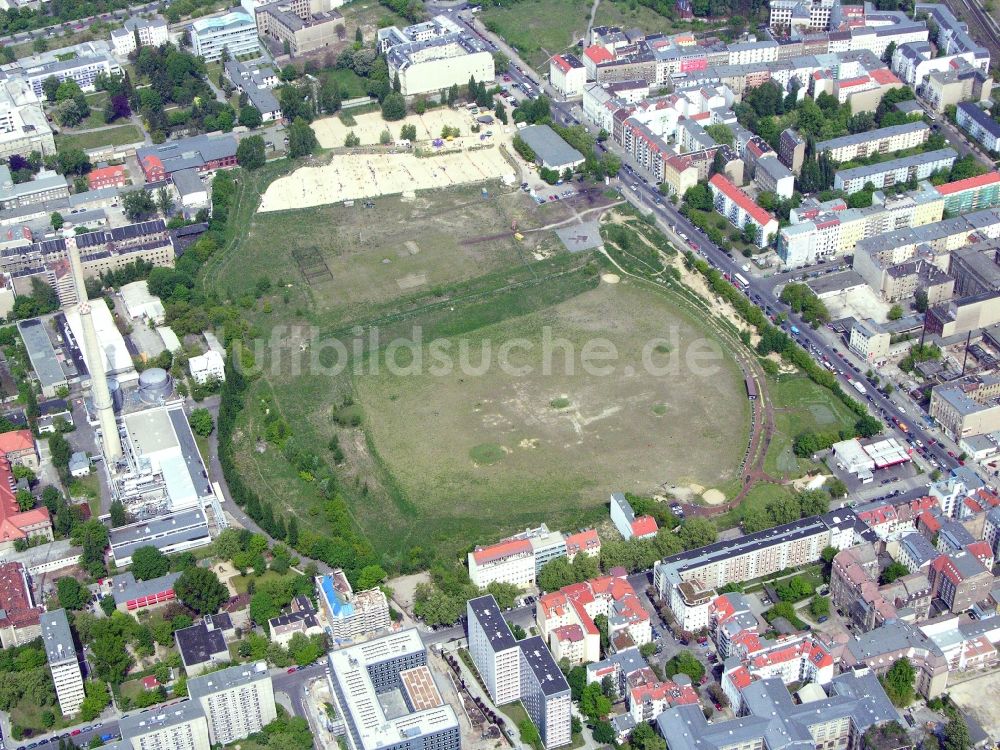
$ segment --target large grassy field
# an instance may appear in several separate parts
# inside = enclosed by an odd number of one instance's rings
[[[810,461],[796,457],[792,449],[794,438],[801,433],[808,431],[834,432],[854,424],[857,417],[827,389],[820,387],[803,375],[793,376],[781,376],[771,381],[769,388],[775,410],[775,432],[765,462],[765,470],[776,478],[795,478],[804,474],[807,469],[815,466]]]
[[[499,192],[492,185],[486,201],[476,186],[418,194],[417,199],[379,198],[373,208],[337,206],[251,216],[240,208],[235,219],[247,234],[212,260],[201,281],[244,308],[256,339],[276,344],[256,352],[262,375],[252,381],[234,438],[238,468],[263,498],[299,518],[300,527],[324,532],[321,493],[308,475],[299,474],[265,436],[267,419],[277,411],[291,428],[293,440],[331,464],[344,452],[336,472],[356,523],[389,562],[417,544],[448,554],[533,522],[571,529],[605,516],[606,495],[615,488],[649,493],[663,483],[723,484],[732,479],[748,433],[748,411],[737,366],[725,357],[712,374],[694,376],[683,363],[691,342],[710,337],[698,320],[681,313],[663,293],[627,281],[613,285],[599,280],[599,263],[591,253],[567,254],[547,226],[572,216],[568,205],[537,206],[519,191]],[[580,348],[592,338],[606,338],[618,349],[613,373],[607,377],[580,372]],[[409,374],[392,371],[385,362],[392,339],[421,337],[423,366]],[[577,351],[572,374],[562,366],[563,349],[555,348],[551,375],[540,372],[543,337],[567,340]],[[679,355],[680,369],[659,376],[649,373],[641,360],[644,344],[660,336],[671,343],[645,352],[657,366]],[[521,339],[523,346],[508,351],[510,367],[532,365],[530,375],[507,374],[496,365],[500,344]],[[461,368],[463,340],[471,367],[479,365],[481,344],[490,341],[495,364],[479,376]],[[428,344],[449,349],[457,369],[439,376],[429,368],[440,364]],[[261,277],[271,280],[271,289],[256,300],[253,291]],[[515,219],[524,240],[514,240],[510,225]],[[374,349],[369,343],[373,328],[380,338]],[[393,360],[407,365],[408,349]]]
[[[547,65],[543,65],[547,58],[572,46],[586,34],[592,3],[587,0],[525,0],[506,8],[484,7],[480,17],[485,25],[518,50],[528,63],[543,72],[547,72]]]
[[[109,145],[115,146],[133,143],[142,143],[144,136],[138,127],[131,123],[125,125],[69,135],[59,135],[55,137],[57,149],[78,148],[85,150],[97,148]]]

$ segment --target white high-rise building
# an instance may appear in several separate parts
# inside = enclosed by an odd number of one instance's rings
[[[41,614],[40,620],[42,635],[61,713],[67,717],[76,714],[85,698],[82,674],[65,610],[59,609]]]
[[[510,630],[496,601],[492,594],[467,601],[469,652],[486,685],[488,691],[495,704],[502,705],[518,700],[521,692],[520,679],[521,660],[519,647]]]
[[[205,717],[198,701],[190,700],[164,708],[155,708],[123,718],[118,722],[125,746],[137,750],[210,750],[212,746]]]
[[[243,739],[256,732],[276,718],[276,708],[271,677],[264,662],[254,664],[234,666],[191,679],[188,683],[189,697],[200,704],[208,723],[209,736],[212,744],[228,744]]]
[[[128,18],[121,29],[116,29],[111,32],[111,41],[115,55],[119,57],[126,57],[139,47],[148,46],[158,47],[166,43],[169,39],[167,22],[161,18],[148,19],[140,18]]]

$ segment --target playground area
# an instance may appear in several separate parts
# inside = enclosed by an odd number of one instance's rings
[[[428,141],[439,138],[444,127],[458,128],[461,136],[470,136],[472,127],[477,121],[466,109],[439,108],[430,110],[421,115],[412,114],[399,121],[388,122],[377,112],[355,115],[356,125],[346,126],[339,117],[329,117],[313,121],[312,126],[320,145],[324,148],[334,148],[343,147],[348,133],[353,132],[359,139],[362,146],[379,144],[382,132],[388,129],[393,141],[398,141],[402,125],[415,125],[417,136],[416,141]],[[503,126],[496,122],[493,126],[482,126],[483,131],[491,129],[498,133]]]
[[[412,153],[372,154],[350,154],[335,156],[329,164],[316,167],[304,167],[272,183],[262,197],[259,212],[266,212],[305,208],[435,188],[444,188],[468,183],[502,179],[512,185],[515,180],[515,169],[495,144],[473,150],[447,149],[436,155],[420,157]]]

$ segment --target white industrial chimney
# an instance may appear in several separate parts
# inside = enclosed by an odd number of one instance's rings
[[[99,422],[103,439],[103,449],[109,471],[114,471],[115,464],[122,457],[122,448],[105,370],[85,286],[80,255],[75,236],[65,236],[65,243],[77,294],[79,312],[83,337],[81,344],[85,361],[90,374],[92,400]]]

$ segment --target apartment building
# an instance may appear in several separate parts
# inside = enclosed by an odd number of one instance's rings
[[[754,180],[759,190],[773,193],[781,199],[790,199],[794,191],[794,173],[787,167],[773,154],[769,154],[758,160],[755,172]]]
[[[761,248],[765,247],[777,237],[778,227],[777,219],[753,201],[746,193],[736,186],[726,177],[715,173],[709,181],[709,187],[713,195],[713,202],[715,210],[729,220],[732,225],[741,231],[748,225],[753,225],[755,232],[754,243]]]
[[[0,81],[0,158],[6,159],[15,154],[24,155],[36,150],[44,156],[55,154],[53,130],[44,112],[41,102],[42,98],[29,83],[18,77],[12,77]]]
[[[417,631],[413,628],[329,653],[329,679],[338,714],[346,725],[345,739],[349,750],[376,750],[380,748],[394,748],[398,750],[460,750],[461,732],[455,711],[443,699],[428,664],[427,652]]]
[[[600,539],[595,529],[586,529],[574,534],[567,535],[564,540],[566,548],[566,555],[571,563],[577,554],[584,554],[590,557],[600,557],[601,544]]]
[[[557,661],[567,658],[573,665],[596,661],[600,658],[600,635],[593,619],[601,614],[608,619],[608,638],[614,642],[619,633],[625,633],[633,646],[640,646],[652,641],[650,618],[626,576],[609,575],[564,587],[558,591],[540,596],[536,605],[535,615],[539,633],[550,646]]]
[[[44,203],[69,197],[70,192],[66,178],[52,170],[42,169],[29,181],[21,183],[15,183],[9,169],[6,164],[0,164],[0,210],[9,210]]]
[[[572,702],[570,688],[561,670],[540,636],[533,636],[520,641],[518,649],[521,661],[520,674],[520,699],[526,711],[538,730],[544,747],[549,750],[571,744],[571,712]]]
[[[198,703],[207,720],[210,741],[212,745],[233,743],[259,731],[277,717],[271,676],[264,661],[253,664],[242,664],[188,680],[188,692],[192,702]]]
[[[317,576],[316,585],[319,596],[320,608],[324,615],[331,634],[336,639],[349,639],[389,628],[391,621],[388,599],[383,591],[377,588],[355,593],[343,570],[335,568],[329,575]]]
[[[446,16],[438,15],[428,21],[400,29],[394,26],[377,30],[377,42],[380,50],[385,54],[391,79],[398,76],[402,95],[409,96],[426,93],[437,93],[455,84],[465,85],[471,77],[478,82],[492,82],[496,74],[493,57],[490,50],[478,36],[470,34],[465,28]]]
[[[586,82],[586,70],[582,62],[574,55],[568,53],[561,55],[555,55],[550,59],[549,72],[549,80],[554,89],[565,98],[573,98],[582,96],[584,86]]]
[[[326,0],[311,0],[307,2],[288,2],[288,0],[278,0],[255,6],[254,14],[258,35],[262,38],[269,38],[283,46],[287,44],[289,51],[294,55],[306,54],[337,43],[340,39],[337,29],[338,25],[344,32],[343,15],[333,8],[343,3]]]
[[[968,63],[964,59],[959,58],[953,60],[948,69],[933,72],[928,76],[924,89],[924,98],[936,113],[943,113],[948,106],[955,106],[964,101],[988,103],[994,82],[991,75]]]
[[[30,584],[25,566],[20,562],[8,562],[0,564],[0,620],[0,642],[3,648],[10,648],[30,642],[41,635],[41,616],[45,611],[43,607],[34,605]]]
[[[167,22],[162,18],[146,19],[138,17],[131,17],[126,20],[121,28],[111,30],[111,44],[115,55],[120,58],[126,57],[139,48],[146,46],[158,47],[166,43],[169,39]]]
[[[949,147],[874,164],[838,171],[834,179],[834,189],[841,190],[850,193],[863,189],[866,184],[872,183],[876,189],[881,189],[914,179],[919,180],[926,179],[939,170],[950,170],[958,154]]]
[[[212,744],[209,738],[209,729],[199,701],[189,700],[162,708],[158,707],[145,712],[137,712],[119,719],[119,730],[126,745],[134,750],[210,750]]]
[[[934,188],[944,199],[944,209],[951,215],[966,213],[1000,205],[1000,172],[988,172],[981,175],[939,185]]]
[[[955,295],[959,297],[967,297],[1000,292],[1000,266],[997,262],[997,247],[995,243],[988,243],[984,249],[977,246],[957,249],[951,253],[949,273],[955,280]]]
[[[979,601],[986,598],[995,584],[995,580],[992,574],[978,557],[963,550],[952,554],[942,554],[930,564],[927,575],[932,587],[932,596],[940,601],[953,613],[965,612]]]
[[[1000,125],[985,111],[975,103],[967,102],[962,102],[957,105],[956,120],[958,126],[965,130],[971,137],[979,142],[987,151],[994,152],[1000,151]]]
[[[842,655],[842,668],[846,670],[866,667],[879,675],[886,673],[899,658],[907,658],[917,673],[915,687],[918,693],[928,699],[941,694],[947,687],[949,668],[948,662],[939,646],[916,627],[901,620],[892,620],[875,629],[852,638],[847,644]]]
[[[849,135],[817,143],[816,154],[828,153],[835,162],[844,162],[859,158],[866,158],[876,154],[886,154],[916,147],[926,142],[931,132],[929,127],[922,121],[918,121]]]
[[[683,673],[661,682],[651,668],[644,667],[630,673],[626,678],[626,687],[625,696],[630,718],[637,724],[654,720],[660,714],[669,708],[679,705],[700,705],[699,695],[692,685],[690,677]]]
[[[941,427],[950,436],[957,440],[974,435],[986,434],[1000,429],[1000,375],[992,373],[968,376],[964,379],[936,386],[932,390],[928,413]]]
[[[102,41],[94,41],[49,51],[17,60],[18,69],[12,71],[32,89],[36,97],[40,98],[44,96],[42,85],[47,78],[53,77],[61,82],[68,79],[76,82],[85,93],[94,91],[97,78],[102,73],[108,75],[121,73],[121,67],[111,54],[110,44]]]
[[[658,531],[655,519],[647,515],[637,516],[624,494],[616,492],[611,494],[610,505],[610,514],[612,522],[620,534],[626,539],[641,539],[653,537]]]
[[[753,534],[745,535],[734,541],[721,542],[668,557],[654,566],[654,586],[680,621],[693,620],[708,623],[709,606],[715,597],[713,590],[729,583],[750,580],[818,560],[824,547],[832,546],[840,550],[865,541],[876,542],[877,536],[851,512],[834,511],[820,516],[815,516]]]
[[[467,601],[467,613],[469,652],[492,700],[498,706],[513,702],[519,698],[521,687],[521,660],[517,641],[513,637],[500,609],[492,594]]]
[[[749,681],[741,685],[734,703],[738,718],[709,722],[699,706],[683,705],[669,709],[658,716],[656,722],[659,733],[669,741],[671,750],[792,750],[805,747],[853,750],[862,746],[862,738],[869,728],[891,721],[898,721],[898,714],[874,674],[868,669],[838,675],[816,692],[800,691],[797,703],[780,679],[770,678]]]
[[[236,158],[237,140],[230,135],[217,136],[200,135],[139,148],[136,152],[136,156],[146,182],[160,182],[170,177],[176,172],[188,169],[195,169],[199,173],[209,173],[218,170],[237,166]]]
[[[198,19],[189,28],[193,53],[204,58],[206,62],[215,62],[220,60],[225,48],[231,58],[237,58],[245,55],[258,53],[260,49],[256,22],[244,11],[233,11],[220,16]]]
[[[800,28],[811,31],[826,31],[830,26],[831,13],[835,5],[834,0],[773,0],[769,5],[769,27],[775,31],[787,32],[794,28]]]
[[[849,348],[865,361],[870,364],[880,364],[885,362],[888,356],[891,339],[891,334],[872,319],[861,321],[855,320],[852,326],[849,342]]]
[[[790,128],[786,128],[780,136],[778,154],[780,159],[783,164],[790,169],[797,175],[801,172],[802,164],[804,163],[807,143],[800,135]]]
[[[48,663],[52,676],[60,711],[65,716],[72,716],[77,713],[85,697],[82,673],[65,609],[58,609],[40,614],[40,625]]]

